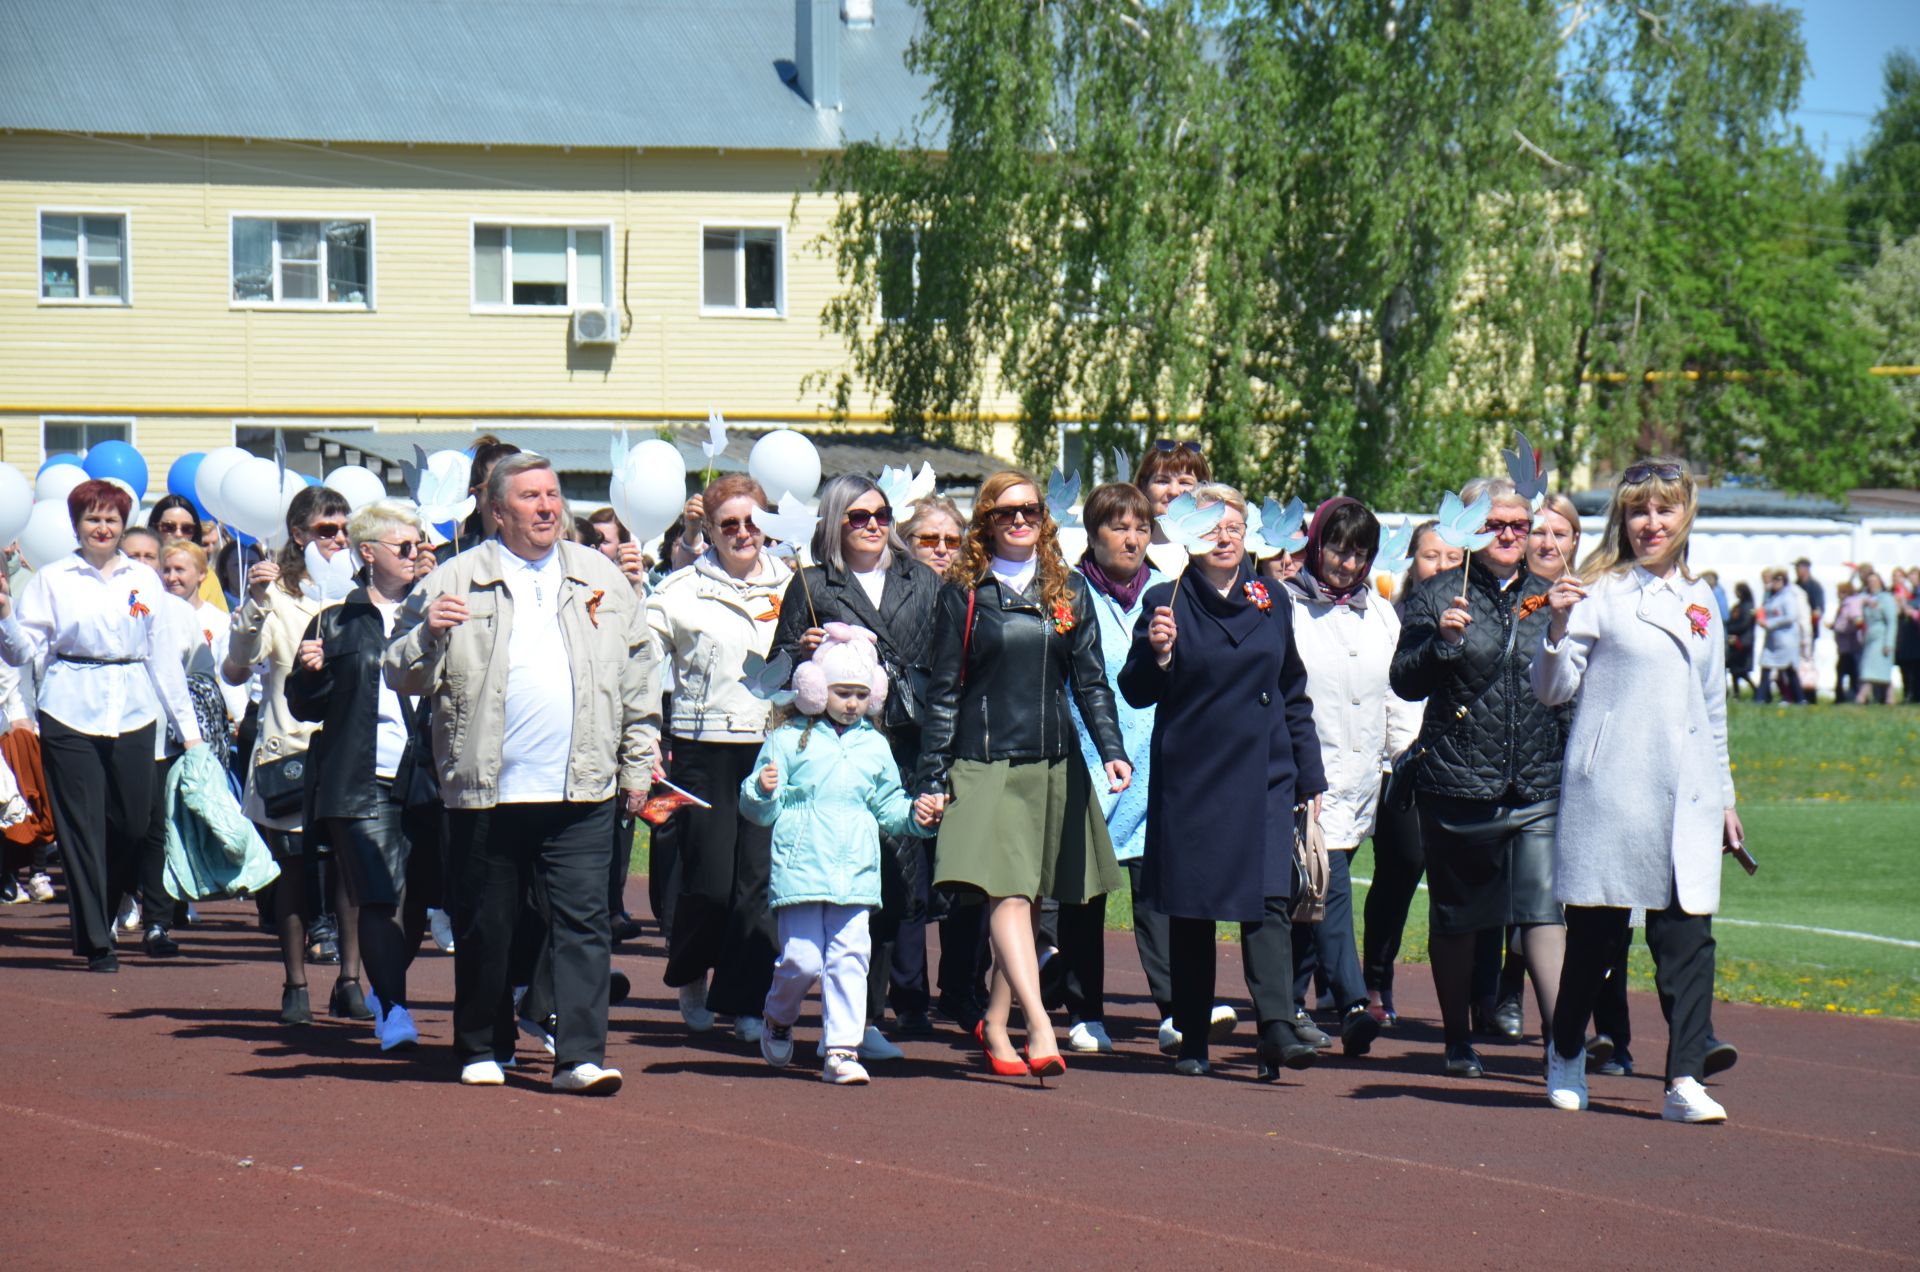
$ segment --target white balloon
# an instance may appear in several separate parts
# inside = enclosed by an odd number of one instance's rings
[[[0,462],[0,545],[10,544],[26,525],[34,502],[33,486],[19,470],[10,464]]]
[[[63,502],[73,489],[91,479],[79,465],[59,464],[48,468],[39,474],[34,484],[34,494],[37,500]]]
[[[43,499],[33,505],[27,520],[18,537],[21,552],[29,567],[39,571],[78,549],[79,544],[63,497],[59,500]]]
[[[386,487],[380,477],[366,467],[358,465],[342,465],[325,478],[324,484],[342,495],[347,501],[350,509],[356,512],[367,504],[386,497]]]
[[[777,506],[783,495],[789,492],[810,503],[821,480],[821,461],[815,445],[804,435],[789,429],[779,429],[764,435],[753,446],[748,462],[749,473],[764,489],[771,504]]]
[[[103,480],[125,492],[132,499],[136,510],[139,504],[140,496],[131,484],[122,479],[114,477],[108,477]]]
[[[630,449],[616,483],[610,483],[610,493],[618,489],[623,499],[614,505],[621,520],[636,539],[645,540],[661,534],[679,517],[686,502],[686,473],[684,460],[674,445],[659,439],[648,439]]]
[[[225,446],[206,453],[195,475],[195,493],[202,507],[218,521],[232,525],[232,519],[227,515],[221,499],[224,480],[234,466],[252,457],[245,449],[235,446]]]
[[[220,483],[220,519],[255,538],[266,539],[282,527],[284,509],[279,469],[273,460],[250,456],[232,466]]]

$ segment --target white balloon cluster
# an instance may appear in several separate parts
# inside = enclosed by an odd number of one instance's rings
[[[194,489],[201,504],[218,521],[256,539],[270,542],[283,534],[287,508],[306,483],[295,472],[283,472],[274,460],[256,456],[235,445],[208,452],[194,476]]]
[[[610,481],[609,501],[620,519],[637,540],[645,541],[663,534],[679,516],[686,501],[686,469],[683,457],[672,444],[658,438],[645,440],[633,446],[615,466]]]

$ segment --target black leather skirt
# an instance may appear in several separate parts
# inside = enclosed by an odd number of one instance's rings
[[[1422,794],[1417,796],[1430,896],[1431,929],[1441,936],[1456,936],[1509,925],[1561,924],[1565,920],[1553,894],[1553,858],[1558,798],[1519,806]]]
[[[377,781],[379,797],[375,816],[327,819],[327,832],[351,901],[356,905],[398,905],[407,874],[411,845],[403,827],[403,806],[392,801],[391,782]]]

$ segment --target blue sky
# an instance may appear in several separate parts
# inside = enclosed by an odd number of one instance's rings
[[[1793,115],[1812,147],[1832,168],[1863,142],[1882,99],[1882,65],[1887,54],[1898,46],[1920,52],[1920,4],[1913,0],[1783,0],[1787,7],[1801,10],[1810,71],[1802,90],[1802,109]]]

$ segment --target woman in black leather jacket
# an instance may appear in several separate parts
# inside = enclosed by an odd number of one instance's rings
[[[936,848],[935,883],[978,892],[986,898],[995,965],[987,1009],[979,1034],[993,1073],[1047,1076],[1065,1071],[1040,990],[1034,934],[1035,899],[1043,895],[1079,905],[1120,887],[1120,874],[1091,783],[1068,704],[1069,685],[1101,756],[1112,791],[1125,790],[1131,776],[1106,675],[1091,598],[1082,576],[1068,570],[1036,482],[1020,472],[1000,472],[982,483],[962,549],[938,601],[919,788],[951,802]],[[1029,1039],[1024,1062],[1007,1035],[1007,1023],[1017,996]]]
[[[407,1006],[406,970],[426,925],[424,905],[408,906],[407,885],[412,846],[403,819],[412,783],[432,783],[432,766],[421,744],[417,704],[396,694],[383,680],[381,662],[399,605],[413,585],[418,557],[425,549],[417,513],[411,504],[383,500],[367,505],[351,517],[348,530],[352,552],[363,567],[361,582],[341,603],[322,609],[307,625],[285,693],[294,717],[323,725],[308,755],[307,791],[309,824],[325,823],[349,895],[358,907],[358,931],[375,1027],[383,1050],[414,1045],[418,1035]]]
[[[772,654],[787,653],[797,668],[823,640],[825,623],[840,622],[873,631],[890,685],[882,724],[904,783],[912,780],[918,768],[934,612],[942,581],[912,557],[895,528],[897,514],[877,484],[863,475],[845,474],[830,479],[820,491],[819,522],[811,547],[815,564],[802,567],[784,594]],[[925,932],[931,873],[932,840],[909,835],[887,838],[881,862],[883,906],[873,917],[871,966],[868,981],[869,1031],[860,1051],[863,1060],[895,1058],[899,1052],[876,1031],[890,997],[903,1031],[919,1033],[929,1028]]]
[[[1475,936],[1485,929],[1519,926],[1542,1022],[1551,1019],[1565,947],[1564,919],[1553,897],[1553,850],[1568,711],[1542,706],[1530,690],[1530,664],[1551,615],[1544,599],[1550,582],[1530,573],[1525,562],[1531,510],[1505,478],[1470,482],[1460,495],[1469,505],[1485,492],[1493,496],[1485,530],[1495,536],[1458,571],[1446,571],[1420,584],[1408,599],[1389,680],[1396,695],[1426,702],[1414,779],[1430,892],[1430,958],[1443,1017],[1448,1075],[1482,1077],[1481,1060],[1468,1042]]]

